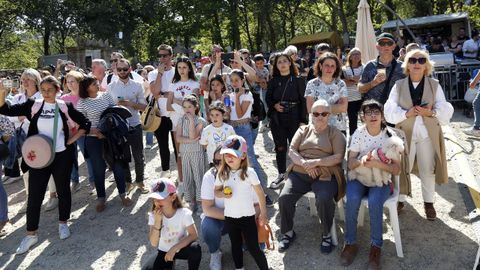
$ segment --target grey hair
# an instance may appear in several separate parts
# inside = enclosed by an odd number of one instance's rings
[[[21,78],[23,78],[35,81],[35,83],[37,91],[40,89],[40,83],[42,79],[40,73],[36,70],[32,68],[25,69],[21,76]]]
[[[329,103],[324,99],[321,98],[317,100],[313,103],[312,108],[311,110],[313,111],[318,107],[322,106],[327,107],[329,107]]]
[[[105,60],[103,59],[93,59],[92,61],[92,65],[94,64],[98,64],[102,65],[106,70],[107,68],[107,64]]]
[[[290,56],[294,54],[297,54],[298,53],[298,49],[295,46],[291,45],[289,46],[285,49],[283,53],[284,53]]]

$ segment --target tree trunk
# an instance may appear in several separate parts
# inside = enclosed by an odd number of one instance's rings
[[[240,35],[238,17],[238,9],[237,11],[238,4],[238,0],[231,0],[230,5],[230,26],[231,44],[232,48],[240,49],[241,45]]]
[[[45,25],[43,39],[43,47],[44,55],[50,55],[50,42],[49,44],[51,34],[50,23],[46,22],[45,21]]]
[[[215,25],[211,27],[212,31],[212,35],[213,43],[221,45],[223,48],[223,42],[220,29],[218,26],[222,25],[221,24],[219,16],[217,10],[214,10],[213,13],[213,25]]]
[[[271,20],[271,16],[266,16],[267,26],[268,24],[269,36],[270,50],[274,50],[276,47],[276,36],[273,21]]]
[[[247,10],[245,1],[243,1],[243,5],[242,11],[245,25],[245,29],[249,45],[249,48],[252,49],[254,48],[253,42],[250,31],[249,25],[248,10]]]

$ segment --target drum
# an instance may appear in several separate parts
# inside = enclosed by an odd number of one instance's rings
[[[28,137],[23,144],[22,149],[22,155],[23,159],[28,166],[35,169],[41,169],[46,167],[50,165],[53,161],[55,156],[55,152],[53,144],[53,140],[46,136],[38,134]]]

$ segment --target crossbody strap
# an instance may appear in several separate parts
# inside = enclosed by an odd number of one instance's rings
[[[54,151],[55,153],[57,138],[58,124],[59,108],[58,104],[56,102],[55,108],[54,119],[53,136],[53,145]]]

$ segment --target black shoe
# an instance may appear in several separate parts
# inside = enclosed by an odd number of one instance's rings
[[[274,205],[274,203],[269,196],[270,195],[266,195],[265,197],[266,203],[266,207],[273,207]]]
[[[280,187],[283,183],[285,179],[285,174],[281,173],[283,174],[279,174],[275,180],[270,184],[270,188],[272,189],[276,189],[280,188]]]
[[[289,235],[284,234],[279,242],[278,252],[283,252],[288,249],[291,243],[295,240],[296,236],[296,234],[294,230],[293,233],[292,237],[288,236]]]

